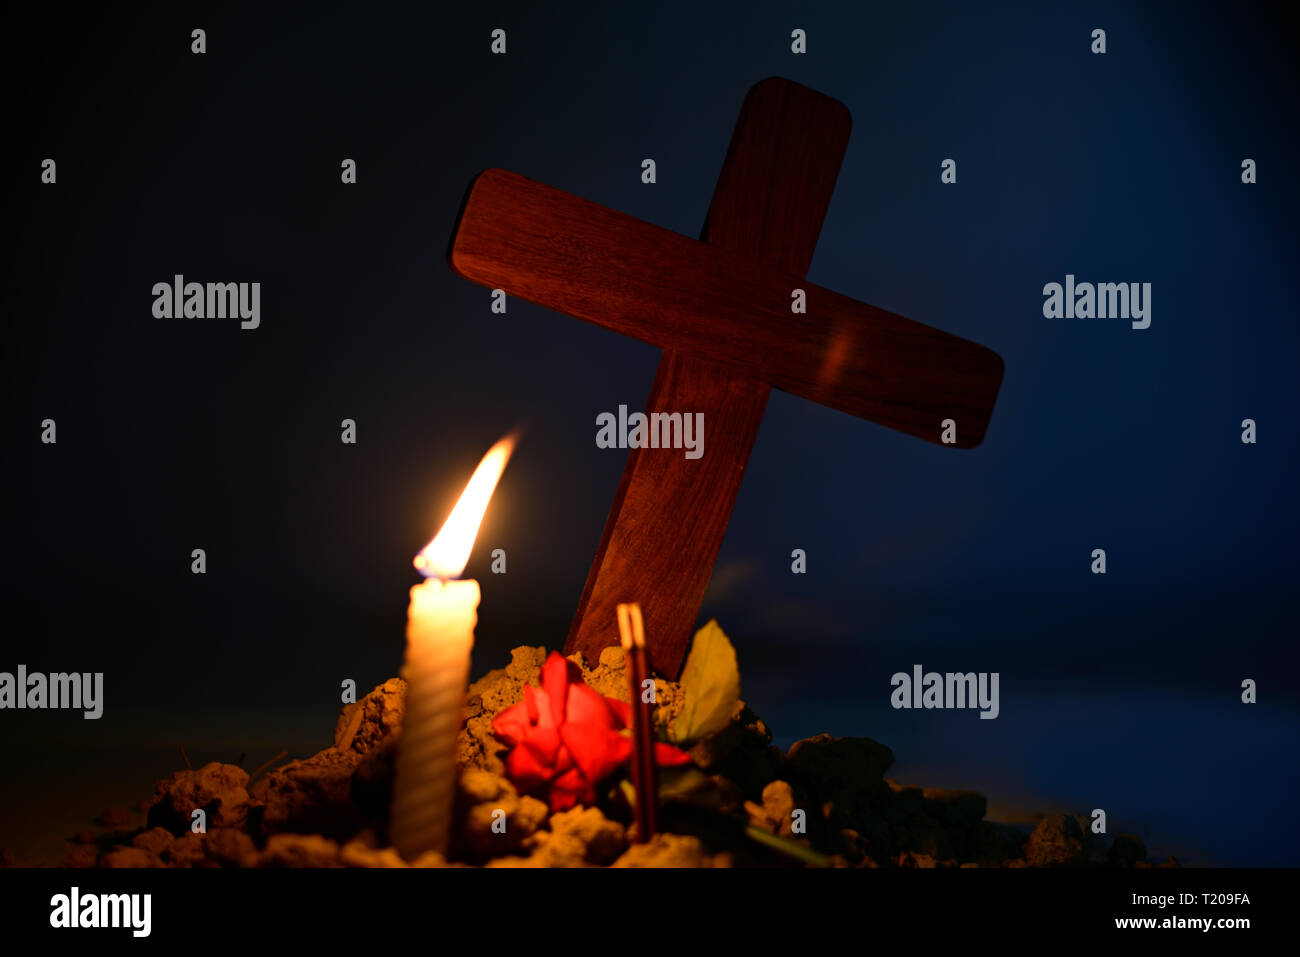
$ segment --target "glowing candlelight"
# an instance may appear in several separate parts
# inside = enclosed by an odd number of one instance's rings
[[[455,775],[456,742],[462,715],[480,594],[478,582],[450,580],[463,573],[485,511],[516,442],[511,435],[499,441],[485,455],[441,530],[413,561],[428,580],[410,589],[406,653],[403,675],[407,683],[406,713],[396,766],[389,842],[409,861],[430,850],[447,851]]]

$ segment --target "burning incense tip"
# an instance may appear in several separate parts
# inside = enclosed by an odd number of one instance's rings
[[[636,603],[620,603],[616,609],[621,643],[627,656],[627,668],[631,704],[633,751],[632,769],[633,787],[635,792],[636,842],[645,842],[655,833],[657,825],[657,796],[653,730],[653,717],[650,702],[643,690],[646,683],[654,684],[650,678],[641,607]]]
[[[627,603],[617,605],[617,612],[621,644],[625,651],[630,651],[634,648],[645,649],[644,625],[641,609],[638,603]]]

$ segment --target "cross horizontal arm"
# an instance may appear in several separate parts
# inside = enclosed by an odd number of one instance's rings
[[[477,176],[465,201],[449,255],[450,267],[464,278],[656,345],[716,361],[772,386],[931,441],[940,442],[943,418],[956,420],[956,446],[973,448],[983,439],[1004,371],[1001,358],[988,348],[756,264],[742,256],[656,226],[504,170],[490,169]],[[792,289],[806,290],[807,314],[791,313]]]

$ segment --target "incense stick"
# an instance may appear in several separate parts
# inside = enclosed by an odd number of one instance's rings
[[[617,615],[621,643],[626,656],[631,702],[633,750],[632,771],[636,805],[636,842],[644,843],[655,833],[657,814],[656,776],[653,748],[653,716],[650,702],[644,698],[642,689],[645,681],[650,678],[642,615],[639,603],[617,605]]]

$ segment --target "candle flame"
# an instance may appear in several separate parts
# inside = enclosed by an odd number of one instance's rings
[[[464,570],[488,504],[516,443],[516,436],[512,434],[498,441],[484,456],[452,511],[439,532],[414,559],[414,565],[424,576],[445,579],[457,578]]]

